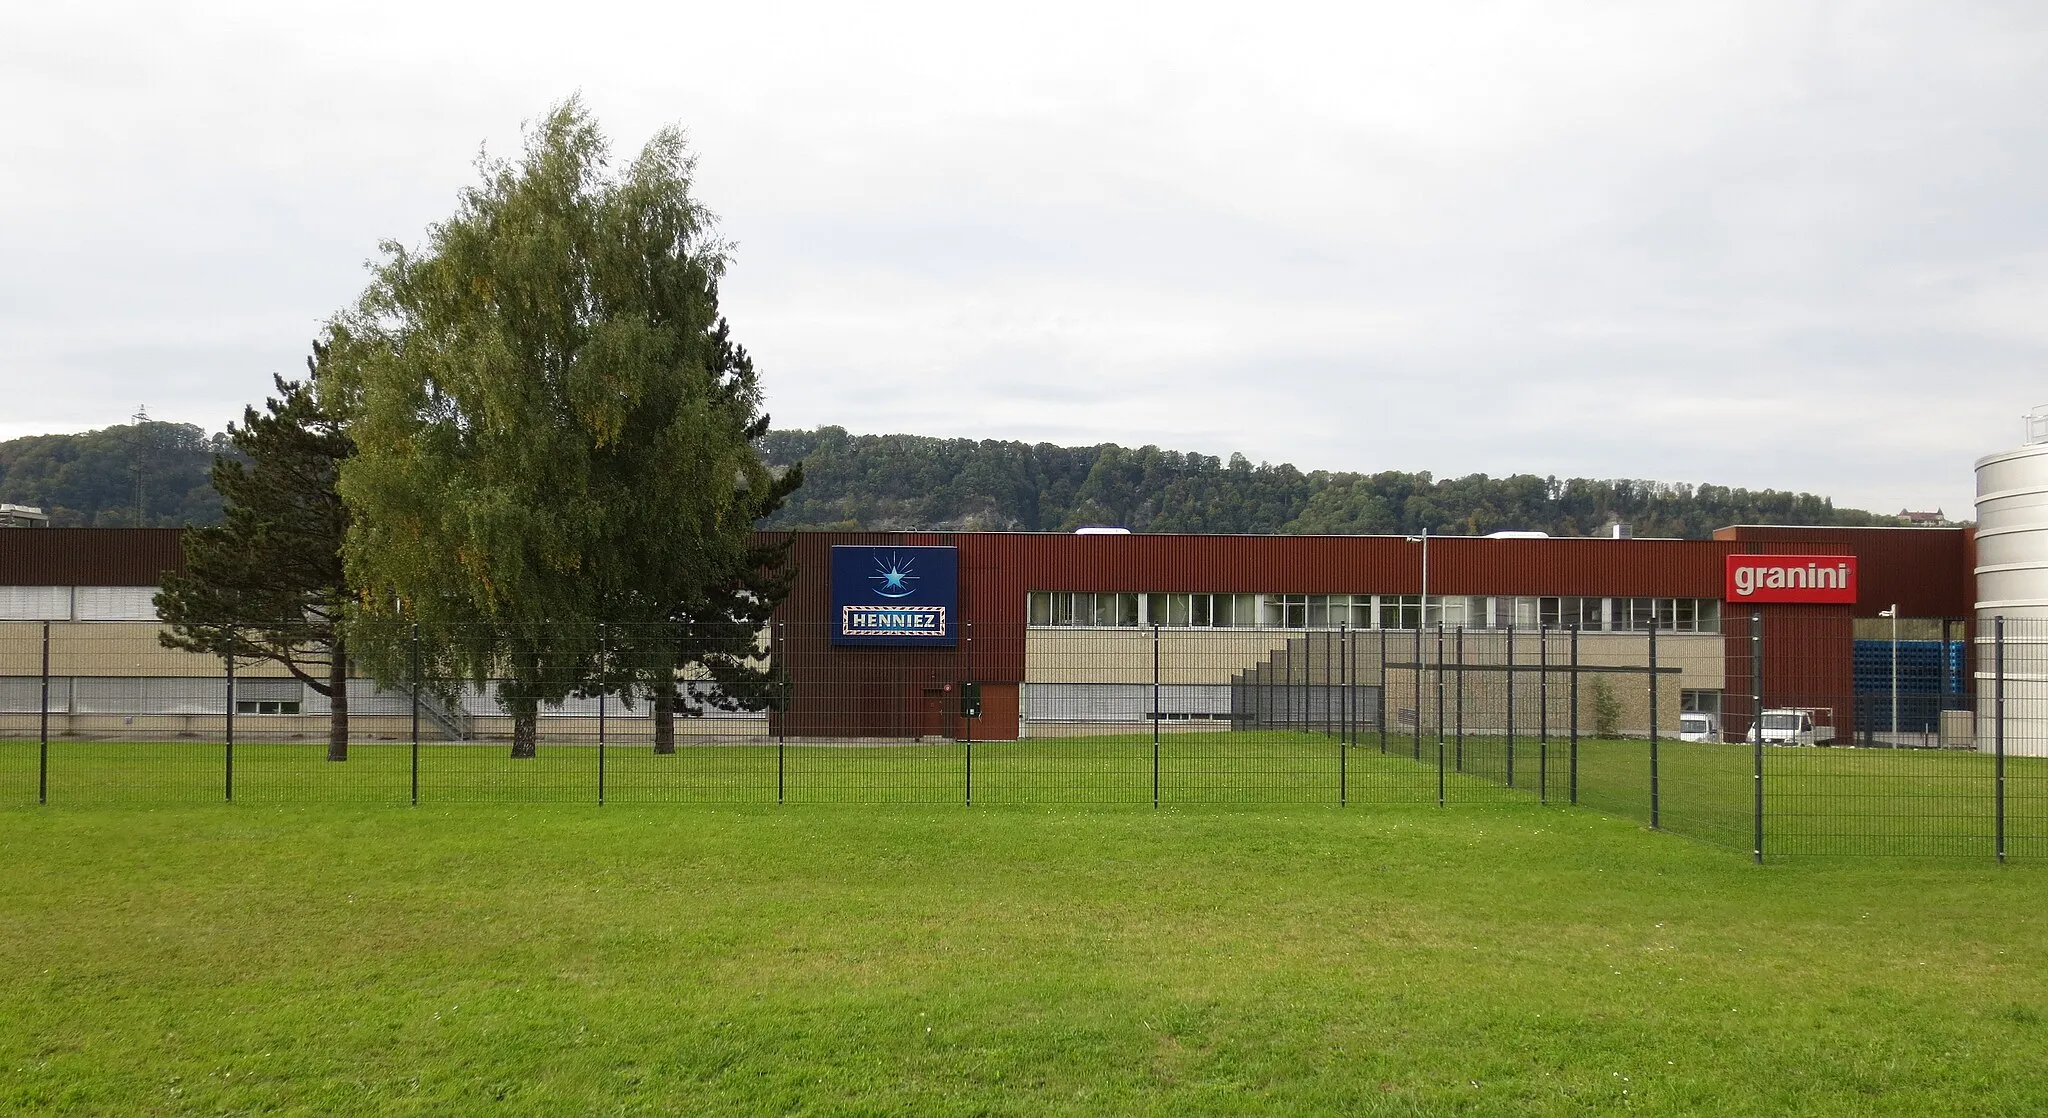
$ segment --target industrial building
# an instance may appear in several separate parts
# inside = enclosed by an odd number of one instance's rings
[[[2021,447],[1979,461],[1979,523],[1973,527],[1856,528],[1730,525],[1709,539],[1333,536],[796,532],[797,583],[768,634],[795,691],[778,714],[731,713],[767,732],[801,738],[1012,738],[1057,734],[1099,723],[1213,724],[1243,717],[1232,690],[1282,669],[1364,691],[1354,710],[1380,723],[1433,717],[1415,674],[1455,653],[1461,665],[1561,663],[1568,650],[1584,664],[1644,665],[1655,647],[1662,688],[1625,690],[1627,725],[1676,728],[1681,712],[1706,712],[1735,741],[1749,725],[1752,618],[1762,619],[1762,684],[1767,706],[1829,709],[1839,741],[1912,728],[1945,745],[1970,745],[1969,722],[1948,723],[1942,711],[1973,709],[1984,637],[1993,616],[2048,618],[2048,428]],[[56,732],[97,733],[95,718],[222,714],[229,699],[217,662],[159,647],[150,599],[163,572],[182,564],[178,530],[22,528],[0,531],[0,719],[41,709],[41,627],[53,631]],[[270,720],[279,734],[318,738],[324,702],[274,669],[249,673],[235,693],[237,714]],[[2008,698],[2031,746],[2048,743],[2048,683],[2013,678]],[[351,700],[366,733],[395,732],[409,700],[361,681]],[[481,690],[428,729],[460,735],[501,714]],[[1873,680],[1890,675],[1889,705],[1875,700]],[[1511,688],[1543,688],[1543,678],[1511,675]],[[578,719],[591,713],[575,703],[553,716]],[[1912,686],[1901,700],[1900,664]]]

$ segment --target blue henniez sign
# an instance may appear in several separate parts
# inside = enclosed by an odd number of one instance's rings
[[[832,644],[846,646],[903,647],[955,647],[957,640],[958,551],[951,546],[891,546],[835,545],[831,550]]]

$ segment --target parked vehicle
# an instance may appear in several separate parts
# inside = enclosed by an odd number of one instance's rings
[[[1781,745],[1827,745],[1833,743],[1835,735],[1831,708],[1766,708],[1759,722],[1763,743]],[[1753,725],[1747,740],[1754,742],[1758,740],[1759,727]]]
[[[1721,724],[1719,715],[1705,712],[1682,712],[1680,716],[1679,731],[1679,739],[1683,741],[1696,742],[1717,742],[1721,740]]]

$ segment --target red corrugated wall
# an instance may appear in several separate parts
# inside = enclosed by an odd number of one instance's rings
[[[1853,616],[1873,618],[1896,602],[1904,618],[1969,618],[1975,603],[1974,530],[1966,528],[1808,528],[1746,525],[1719,529],[1714,541],[1729,544],[1739,553],[1846,554],[1859,557],[1859,593]]]
[[[862,689],[924,688],[967,679],[1013,684],[1024,677],[1026,596],[1032,590],[1153,592],[1420,593],[1422,585],[1421,545],[1401,537],[991,534],[803,532],[795,534],[798,586],[780,613],[793,669]],[[1721,598],[1726,556],[1735,553],[1852,554],[1859,558],[1860,601],[1853,607],[1766,607],[1766,700],[1771,705],[1835,706],[1841,735],[1851,734],[1853,616],[1874,616],[1896,600],[1907,617],[1969,616],[1974,594],[1970,533],[1963,529],[1854,529],[1738,526],[1707,540],[1430,537],[1429,592],[1433,595],[1550,595]],[[963,642],[954,650],[838,650],[829,646],[829,550],[835,544],[934,544],[959,546]],[[1747,695],[1747,610],[1727,615],[1728,695]],[[887,704],[905,711],[891,723],[909,723],[915,698],[906,694]]]

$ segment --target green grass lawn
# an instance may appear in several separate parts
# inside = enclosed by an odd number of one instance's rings
[[[994,805],[1151,804],[1154,793],[1154,746],[1148,734],[960,744],[825,745],[740,743],[686,746],[673,756],[656,756],[645,743],[607,748],[602,773],[607,803],[965,804]],[[1766,855],[1898,855],[1990,857],[1994,854],[1993,758],[1971,752],[1773,747],[1766,750]],[[1376,734],[1343,752],[1329,736],[1296,732],[1168,733],[1158,747],[1157,794],[1163,805],[1434,804],[1439,793],[1436,740],[1391,735],[1382,754]],[[55,741],[51,745],[48,799],[63,806],[219,803],[226,791],[226,750],[220,743]],[[407,803],[413,793],[413,752],[407,744],[356,744],[346,764],[327,764],[320,744],[240,743],[235,749],[234,790],[238,801],[278,803]],[[512,762],[505,744],[434,744],[419,750],[420,803],[521,802],[594,803],[600,780],[598,750],[590,743],[542,745],[537,759]],[[1747,853],[1753,846],[1753,758],[1751,746],[1661,741],[1656,824],[1664,829]],[[1575,783],[1571,750],[1565,741],[1506,740],[1473,735],[1445,742],[1443,798],[1453,804],[1571,800]],[[1588,740],[1579,744],[1575,782],[1580,805],[1650,823],[1649,743]],[[2015,858],[2048,858],[2048,760],[2008,758],[2007,850]],[[37,761],[34,742],[0,742],[0,803],[34,802]]]
[[[0,810],[0,1111],[71,1114],[721,1113],[774,1115],[1271,1114],[2035,1114],[2048,1112],[2048,869],[1973,862],[1803,860],[1768,866],[1600,813],[1505,802],[1447,811],[1411,806],[1120,809],[792,806],[739,807],[270,804]]]

